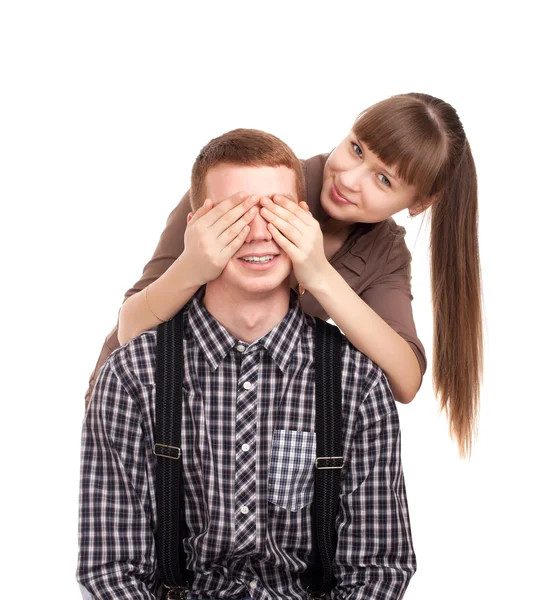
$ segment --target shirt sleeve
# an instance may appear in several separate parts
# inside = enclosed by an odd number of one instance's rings
[[[359,421],[349,454],[347,472],[342,484],[337,522],[338,540],[334,572],[338,584],[332,594],[335,600],[394,600],[402,598],[412,576],[416,570],[416,562],[411,535],[405,487],[400,457],[400,432],[398,415],[387,379],[383,372],[365,398],[359,409]]]
[[[404,229],[400,228],[402,235],[395,236],[390,244],[385,263],[380,274],[371,281],[360,294],[361,298],[393,329],[408,342],[415,354],[421,370],[421,383],[427,367],[426,353],[423,345],[418,337],[414,320],[412,308],[413,296],[411,290],[411,266],[412,256],[406,245],[404,238]]]
[[[184,249],[184,237],[187,225],[187,215],[191,210],[189,190],[173,210],[167,220],[166,225],[153,255],[149,262],[144,267],[142,277],[124,294],[124,301],[134,294],[139,292],[161,276],[181,254]],[[93,388],[98,377],[101,368],[110,354],[120,346],[117,335],[118,323],[105,339],[95,368],[90,376],[89,385],[85,398],[86,408],[90,400]]]
[[[141,417],[136,404],[116,373],[111,359],[102,368],[83,422],[79,506],[79,549],[77,577],[79,583],[95,600],[154,600],[160,586],[157,576],[152,517],[152,505],[148,484],[145,443]]]

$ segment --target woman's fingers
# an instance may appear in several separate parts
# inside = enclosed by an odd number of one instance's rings
[[[227,231],[231,226],[250,213],[253,216],[246,221],[245,224],[251,221],[254,215],[258,213],[255,207],[259,200],[257,196],[251,195],[240,204],[232,207],[220,218],[212,225],[213,233],[217,238]]]
[[[286,253],[289,257],[293,263],[297,262],[300,253],[297,246],[281,233],[277,227],[275,227],[273,223],[268,223],[268,229],[272,235],[274,240]]]
[[[204,202],[202,206],[197,210],[188,214],[187,223],[189,224],[198,220],[203,216],[209,212],[213,207],[212,200],[208,198]]]
[[[258,213],[258,208],[253,206],[237,220],[230,225],[217,239],[219,244],[225,247],[231,243],[231,241],[235,239],[243,229],[245,227],[251,223]]]
[[[268,208],[268,204],[266,203],[260,212],[263,218],[270,223],[274,224],[277,229],[292,242],[299,246],[303,238],[304,230],[304,226],[291,212],[276,207],[272,210]],[[262,204],[264,204],[264,199],[262,199]],[[300,229],[296,227],[297,223]]]
[[[250,227],[248,225],[244,225],[242,228],[234,238],[229,244],[225,246],[221,252],[222,258],[228,262],[235,255],[245,242],[246,239],[250,231]]]
[[[309,207],[305,201],[297,202],[285,196],[278,194],[273,196],[274,206],[279,207],[291,213],[302,221],[306,225],[311,225],[314,218],[310,213]]]
[[[203,227],[211,227],[225,215],[230,210],[242,204],[245,199],[246,201],[247,195],[241,191],[232,196],[220,202],[210,211],[204,216],[203,223]]]

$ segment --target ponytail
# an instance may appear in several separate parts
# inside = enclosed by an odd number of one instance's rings
[[[483,371],[483,337],[481,277],[478,238],[478,211],[476,170],[470,147],[467,140],[462,158],[449,181],[431,208],[431,285],[433,309],[433,388],[441,409],[447,413],[451,438],[457,441],[461,457],[470,457],[473,442],[477,437],[480,387]]]

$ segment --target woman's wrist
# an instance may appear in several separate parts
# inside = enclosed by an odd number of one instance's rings
[[[169,268],[167,274],[170,270],[170,277],[173,281],[177,293],[183,293],[188,296],[187,301],[191,296],[191,291],[193,288],[198,289],[207,282],[202,280],[197,274],[196,265],[193,265],[188,255],[183,252],[179,256]]]
[[[117,336],[120,344],[125,343],[139,334],[160,324],[160,322],[170,320],[192,297],[200,287],[188,262],[179,256],[163,274],[149,285],[149,291],[143,290],[127,299],[120,310]]]
[[[336,277],[338,274],[334,267],[327,261],[321,270],[316,273],[312,281],[308,282],[308,285],[304,285],[304,288],[308,291],[319,301],[319,298],[330,294],[335,288]]]

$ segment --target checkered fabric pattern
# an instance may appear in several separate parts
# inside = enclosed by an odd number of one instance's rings
[[[196,573],[189,599],[250,597],[259,600],[306,600],[300,577],[308,565],[311,546],[310,508],[313,498],[313,463],[315,459],[314,407],[314,346],[315,320],[301,311],[298,295],[292,292],[287,316],[265,336],[250,344],[234,337],[204,309],[202,288],[187,306],[184,315],[185,362],[183,432],[184,499],[189,535],[183,542],[188,568]],[[80,498],[78,581],[96,600],[157,599],[161,592],[153,535],[156,526],[154,441],[156,329],[145,332],[114,352],[101,370],[83,425]],[[389,385],[382,371],[344,339],[342,357],[344,460],[339,511],[337,519],[338,543],[334,571],[338,583],[330,596],[335,599],[401,599],[416,567],[411,537],[403,475],[400,462],[400,433],[397,412]]]

